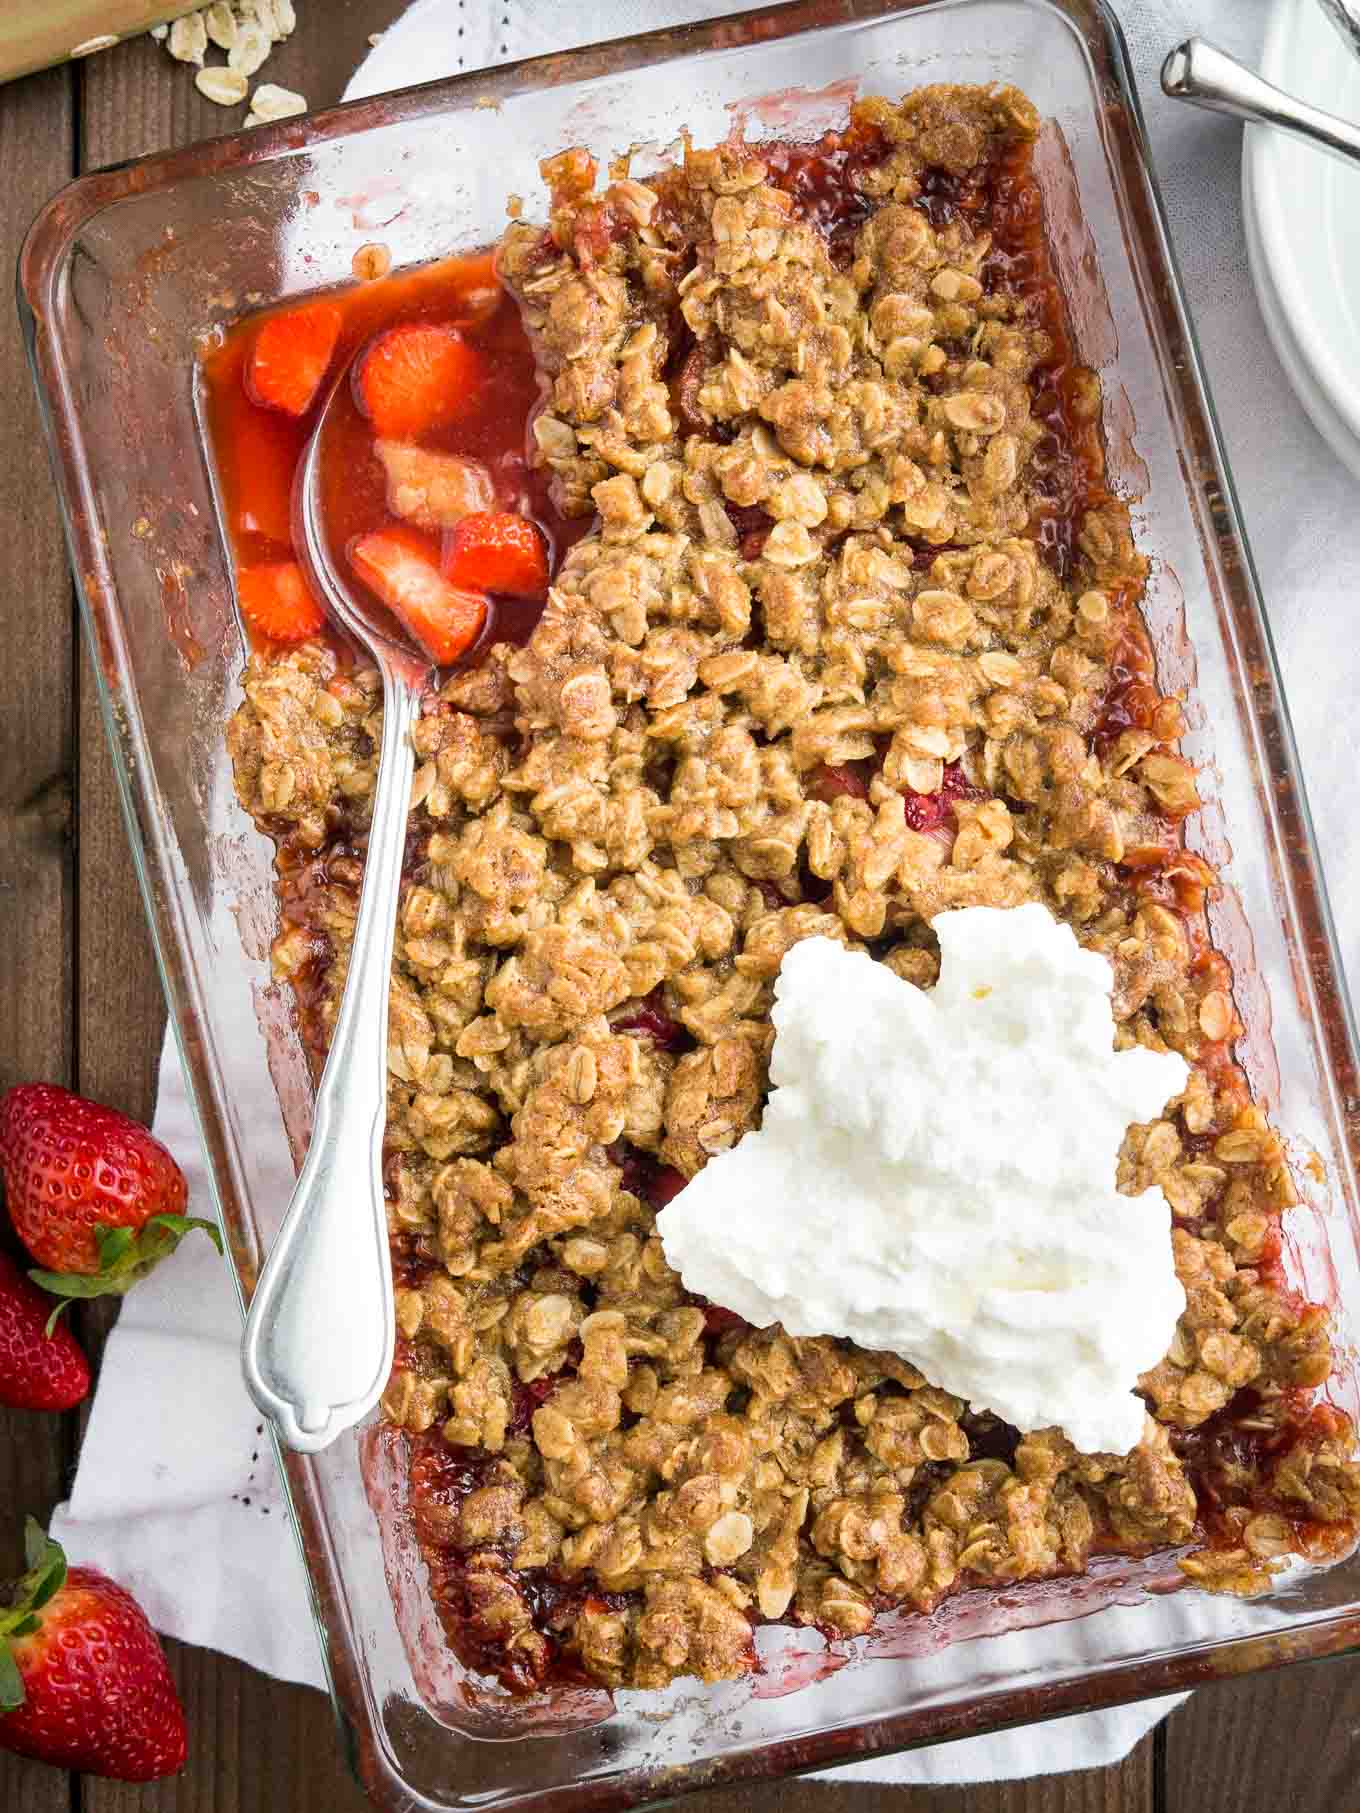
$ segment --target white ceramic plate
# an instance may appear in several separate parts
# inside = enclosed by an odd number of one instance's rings
[[[1340,458],[1360,476],[1360,170],[1275,130],[1251,126],[1246,131],[1243,164],[1244,216],[1249,258],[1264,318],[1280,359],[1309,415]],[[1276,0],[1269,23],[1261,73],[1280,87],[1327,110],[1360,123],[1360,60],[1350,55],[1315,0]]]

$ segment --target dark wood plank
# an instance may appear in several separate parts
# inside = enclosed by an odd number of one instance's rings
[[[679,1804],[689,1813],[1151,1813],[1155,1805],[1154,1740],[1150,1736],[1120,1766],[1017,1782],[956,1787],[906,1787],[877,1784],[829,1784],[809,1777],[756,1790],[734,1789],[695,1796]],[[1170,1802],[1170,1813],[1182,1813],[1180,1803]],[[1186,1801],[1183,1813],[1190,1813],[1192,1803]]]
[[[18,319],[8,303],[0,312],[0,388],[7,400],[4,434],[0,437],[0,497],[4,499],[5,533],[0,539],[0,598],[8,679],[0,722],[0,948],[24,954],[0,991],[0,1088],[32,1076],[64,1081],[69,1071],[73,1022],[70,974],[74,895],[71,858],[72,774],[72,591]],[[70,175],[73,152],[70,75],[61,71],[0,90],[0,247],[10,271],[23,235],[37,209]]]
[[[1360,1813],[1360,1658],[1343,1658],[1203,1688],[1168,1722],[1166,1808],[1173,1813],[1236,1813],[1269,1808],[1281,1813]]]
[[[0,505],[6,529],[0,540],[0,646],[6,648],[8,683],[0,715],[0,950],[22,955],[8,964],[0,994],[0,1090],[22,1080],[70,1081],[72,1063],[74,883],[71,841],[73,598],[16,314],[8,302],[0,310],[0,392],[7,400],[5,428],[0,438]],[[0,261],[11,271],[21,238],[38,207],[71,175],[74,149],[71,75],[61,70],[0,90]],[[61,1493],[67,1440],[61,1418],[0,1410],[0,1580],[10,1576],[22,1559],[22,1516],[30,1512],[44,1520]],[[66,1813],[70,1789],[64,1773],[0,1753],[0,1805],[9,1813]]]

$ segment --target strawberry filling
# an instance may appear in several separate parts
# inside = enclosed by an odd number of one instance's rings
[[[814,798],[828,804],[841,797],[867,799],[869,791],[870,765],[866,760],[836,765],[821,764],[813,772],[808,791]]]
[[[661,1049],[669,1051],[674,1050],[689,1038],[685,1028],[669,1014],[665,1006],[662,990],[658,986],[635,1010],[611,1021],[611,1030],[615,1033],[637,1033],[652,1040]]]
[[[935,793],[925,794],[907,790],[904,794],[904,811],[907,824],[914,831],[928,834],[947,827],[951,822],[956,804],[963,800],[979,800],[987,797],[985,792],[969,783],[959,762],[945,764],[941,788]]]

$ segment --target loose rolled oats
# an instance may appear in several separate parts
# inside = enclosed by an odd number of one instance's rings
[[[286,39],[296,27],[296,12],[291,0],[214,0],[211,4],[179,18],[170,25],[152,28],[151,36],[164,43],[175,60],[197,64],[203,73],[195,82],[205,96],[221,105],[235,105],[245,99],[247,90],[239,86],[235,76],[252,77],[263,67],[274,45]],[[261,84],[252,100],[251,110],[244,123],[249,126],[307,111],[304,98],[272,84]],[[206,64],[209,45],[227,52],[227,67]]]
[[[240,72],[243,79],[253,75],[260,69],[269,56],[273,41],[265,28],[258,24],[244,24],[238,30],[229,51],[228,61],[231,71]]]
[[[214,3],[201,10],[201,15],[208,39],[219,48],[230,51],[235,43],[239,32],[239,22],[235,13],[226,0],[214,0]]]
[[[272,83],[264,83],[257,86],[251,95],[249,112],[244,122],[246,127],[273,122],[305,113],[309,109],[305,96]]]
[[[195,77],[195,86],[206,98],[221,106],[234,106],[245,98],[248,88],[246,77],[236,70],[217,66],[208,66],[198,70]]]
[[[203,65],[206,57],[208,38],[205,20],[202,14],[197,12],[181,16],[171,24],[167,41],[167,48],[171,57],[178,61]]]
[[[1066,423],[1035,413],[1053,372],[1055,315],[1028,161],[1038,117],[1015,89],[938,88],[855,107],[860,185],[839,225],[803,213],[777,147],[688,148],[682,166],[642,184],[618,173],[601,192],[584,151],[549,159],[551,230],[512,219],[497,264],[523,311],[545,399],[532,436],[558,514],[596,520],[563,560],[533,636],[449,678],[421,721],[389,1027],[388,1170],[402,1348],[383,1408],[409,1436],[416,1530],[446,1587],[450,1633],[516,1688],[543,1683],[563,1657],[610,1687],[731,1678],[752,1666],[752,1617],[790,1618],[856,1637],[886,1602],[927,1613],[956,1589],[1081,1571],[1096,1551],[1184,1547],[1184,1571],[1211,1591],[1258,1592],[1288,1555],[1352,1539],[1360,1498],[1352,1425],[1324,1403],[1298,1408],[1331,1367],[1327,1315],[1284,1282],[1278,1215],[1294,1197],[1281,1145],[1225,1052],[1236,1026],[1228,967],[1208,946],[1201,906],[1215,879],[1177,830],[1199,800],[1177,700],[1160,697],[1138,605],[1147,568],[1082,425],[1099,419],[1095,375],[1072,374]],[[705,1162],[759,1122],[767,1086],[773,980],[790,945],[816,933],[861,946],[922,987],[939,969],[930,921],[946,907],[1041,900],[1111,963],[1116,1043],[1179,1050],[1193,1068],[1183,1100],[1124,1143],[1118,1188],[1164,1190],[1186,1310],[1166,1358],[1140,1382],[1150,1415],[1129,1456],[1079,1455],[1056,1429],[1023,1436],[932,1386],[905,1358],[747,1325],[688,1296],[655,1235],[656,1210]],[[274,970],[295,982],[310,1048],[323,1053],[344,982],[380,735],[379,681],[318,642],[251,656],[229,738],[239,796],[307,884],[286,892]],[[1056,431],[1089,482],[1065,499],[1046,465]],[[303,99],[262,84],[249,122],[303,110]],[[1013,264],[986,209],[1004,187]]]
[[[281,41],[294,29],[295,18],[292,0],[236,0],[237,9],[243,21],[254,23],[266,34],[271,42]]]

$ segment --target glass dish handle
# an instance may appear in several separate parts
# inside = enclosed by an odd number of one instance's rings
[[[420,710],[420,689],[393,664],[383,660],[384,718],[377,787],[349,969],[335,1032],[316,1098],[311,1142],[287,1214],[253,1293],[241,1354],[246,1383],[257,1406],[275,1422],[283,1442],[297,1451],[317,1452],[364,1416],[379,1399],[391,1371],[395,1341],[394,1305],[382,1171],[387,1089],[387,1020],[391,964],[414,760],[411,732]]]

